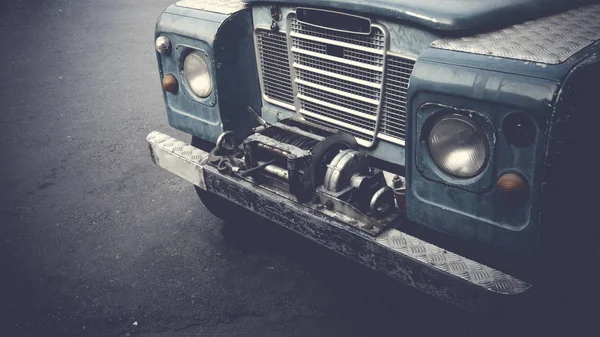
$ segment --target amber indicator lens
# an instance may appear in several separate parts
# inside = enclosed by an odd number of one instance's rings
[[[168,74],[163,77],[162,82],[162,86],[165,91],[172,93],[176,93],[178,89],[178,84],[177,80],[174,75]]]
[[[506,138],[509,143],[516,146],[526,146],[532,143],[536,136],[536,127],[532,118],[528,114],[517,112],[519,113],[512,113],[505,118],[503,124],[503,131]]]
[[[498,180],[496,186],[498,192],[501,197],[506,201],[510,203],[521,203],[526,197],[528,193],[528,184],[526,180],[519,175],[515,173],[504,173]]]

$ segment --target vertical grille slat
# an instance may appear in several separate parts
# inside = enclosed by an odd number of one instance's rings
[[[382,26],[373,25],[370,35],[337,31],[305,24],[299,21],[291,14],[287,32],[275,32],[265,29],[256,29],[256,36],[264,93],[266,97],[291,109],[295,107],[297,113],[308,121],[331,128],[342,130],[354,135],[362,145],[369,146],[373,144],[378,136],[388,141],[395,141],[400,144],[404,142],[406,126],[406,96],[411,75],[415,61],[410,59],[389,54],[386,36]]]

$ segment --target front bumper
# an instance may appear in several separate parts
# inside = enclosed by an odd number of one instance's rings
[[[370,268],[386,274],[399,281],[445,301],[470,310],[486,310],[509,301],[520,299],[532,287],[528,283],[512,276],[409,235],[391,227],[377,236],[371,236],[308,205],[301,204],[286,196],[267,189],[248,180],[223,174],[207,163],[208,153],[154,130],[147,138],[152,159],[155,164],[183,178],[201,188],[218,195],[304,236],[342,255],[350,258]]]

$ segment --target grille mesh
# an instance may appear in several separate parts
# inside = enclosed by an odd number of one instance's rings
[[[291,34],[257,29],[257,38],[264,92],[267,97],[289,105],[298,104],[300,114],[308,121],[332,128],[346,131],[363,141],[362,145],[369,145],[375,138],[377,120],[379,119],[379,134],[403,141],[405,137],[406,93],[414,61],[390,55],[384,56],[387,48],[385,35],[379,27],[373,25],[371,35],[362,35],[335,31],[303,24],[291,16]],[[293,69],[289,68],[289,56],[293,61]],[[385,86],[383,67],[386,62]],[[288,51],[288,38],[293,49]],[[297,82],[293,86],[292,78]]]
[[[292,105],[294,102],[294,96],[291,79],[286,34],[278,32],[272,32],[268,30],[257,30],[256,32],[260,59],[264,94],[271,99]]]
[[[387,63],[388,61],[381,120],[379,132],[392,137],[404,140],[406,129],[406,94],[410,78],[414,65],[414,61],[394,56],[388,56]]]

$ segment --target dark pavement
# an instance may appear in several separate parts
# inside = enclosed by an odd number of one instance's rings
[[[210,214],[199,202],[191,185],[152,165],[144,137],[154,129],[188,140],[188,136],[169,128],[164,110],[153,47],[153,29],[159,13],[174,0],[109,0],[49,1],[10,1],[1,4],[0,131],[0,336],[300,336],[463,335],[466,315],[342,258],[272,224],[252,219],[242,224],[225,224]]]

